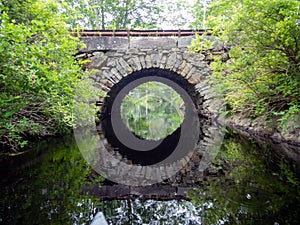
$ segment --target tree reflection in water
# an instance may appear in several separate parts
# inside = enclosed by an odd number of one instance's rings
[[[293,172],[295,169],[295,164],[289,162],[266,146],[262,146],[258,147],[256,143],[244,139],[236,135],[230,134],[225,138],[220,153],[214,163],[214,166],[223,171],[225,175],[218,178],[205,181],[205,189],[198,188],[188,194],[194,203],[202,208],[201,214],[206,224],[299,224],[300,220],[300,202],[299,177]]]
[[[101,177],[90,181],[89,177],[91,173],[91,169],[87,165],[80,153],[73,138],[67,138],[65,139],[53,139],[46,143],[42,143],[30,152],[10,160],[6,166],[2,164],[0,168],[1,174],[1,181],[0,222],[6,225],[13,224],[83,224],[90,221],[91,212],[100,204],[100,200],[91,197],[86,194],[82,193],[82,184],[92,182],[101,182]]]
[[[194,206],[191,202],[183,200],[181,201],[174,200],[168,201],[146,200],[144,201],[137,199],[128,199],[126,200],[119,200],[109,201],[105,202],[104,206],[103,211],[107,218],[108,224],[119,225],[144,224],[176,224],[180,225],[185,224],[201,224],[201,217],[199,216],[199,212],[200,208]]]
[[[214,163],[214,167],[224,175],[208,179],[204,183],[204,188],[197,188],[188,194],[193,201],[179,201],[175,200],[167,201],[131,199],[107,201],[101,200],[83,192],[82,185],[94,183],[101,184],[101,177],[94,175],[82,157],[73,139],[48,142],[35,150],[17,157],[7,163],[2,161],[0,166],[1,178],[0,224],[90,224],[97,211],[102,211],[110,224],[206,224],[277,224],[299,224],[300,212],[300,199],[299,180],[293,172],[294,168],[292,163],[275,154],[272,149],[257,146],[253,141],[245,140],[236,134],[230,133],[225,138],[220,152]]]
[[[164,138],[171,134],[182,124],[184,117],[184,103],[181,97],[174,89],[167,85],[160,82],[153,81],[144,83],[131,90],[125,98],[123,99],[121,107],[121,117],[128,129],[132,131],[135,135],[148,140],[159,140]]]

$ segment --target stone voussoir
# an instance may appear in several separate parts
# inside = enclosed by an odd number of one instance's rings
[[[153,67],[155,68],[159,67],[161,60],[161,59],[163,55],[164,54],[160,52],[156,52],[151,54],[151,59],[153,63]]]
[[[146,68],[151,68],[152,66],[152,60],[150,55],[146,55],[145,60],[146,64]]]
[[[103,73],[104,77],[105,77],[109,80],[114,84],[115,84],[119,81],[117,79],[116,81],[112,73],[108,70],[103,70]]]
[[[138,56],[134,56],[127,60],[128,64],[130,65],[133,70],[134,71],[138,71],[142,69],[142,66]]]
[[[122,79],[122,76],[116,68],[112,68],[111,71],[111,72],[113,75],[116,81],[117,79],[118,81]]]
[[[120,58],[118,61],[119,64],[123,67],[125,71],[129,74],[133,72],[133,70],[123,58]]]
[[[119,62],[117,62],[115,67],[122,76],[122,77],[126,77],[128,75],[125,69],[121,66]]]
[[[175,52],[173,52],[169,54],[165,67],[167,69],[172,70],[177,60],[177,53]]]
[[[139,60],[142,67],[144,70],[146,68],[146,64],[144,55],[139,55],[138,58],[139,56]]]
[[[159,68],[164,69],[165,69],[166,63],[168,58],[166,54],[163,54],[160,62]]]
[[[188,63],[184,63],[184,66],[182,67],[181,66],[183,65],[179,66],[181,67],[180,69],[179,71],[181,71],[179,73],[184,77],[188,76],[187,75],[193,67],[192,66],[192,65]]]
[[[108,67],[115,67],[116,66],[116,62],[117,60],[113,58],[108,58],[106,64],[104,64]]]
[[[108,58],[108,56],[107,56],[102,52],[95,52],[91,58],[89,59],[91,59],[91,63],[89,67],[92,68],[101,68],[102,64],[103,66],[105,62]]]

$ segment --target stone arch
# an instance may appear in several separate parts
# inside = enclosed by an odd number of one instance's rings
[[[211,71],[208,64],[204,60],[204,56],[198,53],[192,53],[187,50],[177,49],[168,50],[164,49],[140,49],[132,48],[134,49],[111,51],[104,53],[100,53],[96,52],[96,57],[92,57],[92,62],[89,68],[97,69],[98,71],[93,78],[101,90],[108,94],[112,88],[116,85],[123,79],[139,71],[154,69],[158,69],[172,72],[188,82],[188,84],[194,88],[193,93],[189,92],[190,95],[195,94],[191,96],[197,109],[199,114],[207,114],[206,107],[203,107],[205,100],[204,101],[205,90],[208,86],[206,81]],[[103,97],[99,100],[100,104],[100,115],[105,106],[105,97]],[[99,132],[103,134],[105,133],[102,127],[98,127]]]
[[[203,99],[199,99],[199,100],[203,106],[202,114],[208,114],[205,105],[209,105],[202,100],[210,100],[205,96],[209,86],[206,81],[211,71],[210,67],[204,59],[204,55],[197,53],[192,53],[187,50],[177,49],[168,50],[162,49],[139,49],[133,48],[133,49],[103,52],[95,52],[91,59],[91,64],[89,65],[89,69],[96,69],[97,73],[91,78],[95,81],[95,85],[101,89],[104,93],[108,93],[112,87],[118,83],[122,78],[126,77],[135,72],[142,70],[153,68],[157,68],[174,72],[188,81],[188,83],[195,87],[195,95],[199,96]],[[99,99],[100,105],[104,102],[104,98]]]
[[[154,68],[173,72],[184,79],[194,87],[195,93],[194,94],[199,96],[198,100],[199,114],[209,117],[213,111],[212,102],[214,95],[210,90],[208,82],[208,77],[211,72],[208,61],[203,54],[195,53],[191,53],[186,47],[180,48],[148,48],[145,45],[145,48],[130,48],[107,50],[97,50],[95,49],[85,54],[91,61],[86,67],[91,70],[93,69],[97,71],[92,78],[96,87],[107,93],[124,78],[129,76],[136,72]],[[204,138],[197,145],[192,155],[189,154],[180,160],[180,173],[170,179],[181,180],[184,173],[186,180],[197,180],[201,177],[194,177],[198,174],[193,172],[192,168],[197,168],[198,171],[202,171],[210,161],[214,154],[210,154],[217,151],[213,144],[218,139],[222,140],[222,135],[219,135],[216,126],[211,126],[210,121],[201,125],[205,134]],[[128,165],[130,162],[116,151],[110,151],[110,145],[101,129],[101,126],[97,127],[100,140],[106,150],[104,159],[109,159],[101,161],[101,168],[110,166],[111,162],[114,164],[119,165],[123,168],[127,165],[128,169],[134,168],[141,173],[142,167],[139,165]],[[159,174],[161,170],[166,171],[165,175],[168,175],[174,169],[173,165],[167,165],[163,168],[157,168],[149,171]],[[105,98],[106,97],[100,97],[98,104],[102,110]],[[114,176],[121,177],[124,176],[117,172]],[[136,175],[137,178],[145,179],[137,174]],[[122,159],[120,162],[115,159]],[[160,177],[162,181],[165,178]]]

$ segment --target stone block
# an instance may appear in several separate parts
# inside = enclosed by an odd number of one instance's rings
[[[199,93],[203,96],[206,96],[205,98],[205,99],[207,99],[209,98],[206,98],[207,96],[208,92],[209,94],[209,89],[203,89],[199,91],[201,92]]]
[[[179,67],[177,72],[183,76],[184,77],[188,74],[192,67],[191,65],[184,60],[183,60],[180,66]]]
[[[183,59],[182,54],[178,53],[176,55],[176,62],[175,62],[172,70],[175,72],[177,72],[177,71],[179,67],[182,62],[182,57]]]
[[[113,75],[110,71],[104,70],[103,73],[104,77],[105,77],[109,80],[114,84],[115,84],[119,81],[117,80],[115,80]]]
[[[137,71],[142,69],[142,65],[141,64],[138,56],[131,58],[128,60],[129,65],[133,68],[134,71]]]
[[[205,66],[207,67],[202,68],[202,72],[203,76],[209,76],[212,72],[211,68],[209,66]]]
[[[187,76],[188,77],[189,77],[188,79],[189,83],[193,84],[194,85],[198,84],[201,80],[201,73],[200,71],[195,69],[196,70],[192,70],[195,68],[193,68]]]
[[[166,65],[167,59],[167,55],[163,55],[161,59],[160,66],[158,66],[162,69],[164,69]]]
[[[153,53],[152,52],[151,57],[153,63],[153,67],[159,67],[161,59],[163,54],[161,53]]]
[[[111,67],[115,67],[116,65],[116,59],[110,58],[108,58],[106,65],[106,66]]]
[[[209,84],[206,82],[202,82],[198,84],[195,86],[195,89],[198,91],[202,91],[210,89],[209,88]]]
[[[83,53],[81,54],[77,54],[76,57],[78,60],[83,60],[88,58],[89,57],[87,53]]]
[[[142,68],[146,68],[146,66],[145,57],[143,55],[139,55],[139,60],[142,67]]]
[[[135,55],[141,52],[139,49],[133,48],[131,48],[127,50],[126,54]]]
[[[181,73],[182,76],[186,77],[188,73],[189,73],[192,68],[192,66],[191,65],[187,63],[183,69]]]
[[[182,50],[179,48],[172,48],[171,51],[174,52],[180,52]]]
[[[130,40],[130,48],[137,48],[141,49],[145,48],[146,45],[148,47],[146,48],[154,49],[158,48],[165,49],[169,49],[173,48],[177,46],[177,41],[175,38],[167,37],[132,37]]]
[[[224,42],[218,41],[218,40],[214,42],[214,46],[213,51],[219,51],[224,49]]]
[[[150,55],[146,55],[145,60],[146,64],[146,68],[151,68],[152,66],[152,60]]]
[[[127,74],[129,74],[133,72],[133,70],[123,58],[120,58],[118,62],[124,69],[125,70]]]
[[[174,66],[177,60],[176,53],[174,52],[170,54],[167,60],[165,68],[168,69],[172,70],[172,69]]]
[[[115,57],[116,58],[124,56],[124,53],[121,53],[117,51],[113,50],[109,51],[104,54],[109,57]]]
[[[187,47],[191,45],[193,39],[195,39],[195,36],[189,36],[185,37],[182,37],[178,39],[178,47],[180,48]]]
[[[120,74],[116,68],[112,68],[111,71],[111,72],[116,79],[114,80],[118,80],[118,81],[122,79],[122,75]]]
[[[129,47],[129,40],[128,38],[120,37],[106,37],[96,36],[92,36],[90,37],[81,37],[80,39],[85,43],[86,47],[79,50],[79,52],[85,52],[101,50],[105,51],[109,50],[113,50],[128,49]]]
[[[203,54],[197,53],[188,52],[184,52],[183,54],[183,58],[189,62],[193,63],[193,64],[197,65],[197,63],[204,60],[205,56]]]
[[[196,73],[197,69],[195,67],[191,67],[191,68],[185,77],[187,78],[185,79],[189,79],[190,78]]]
[[[117,63],[115,68],[119,71],[120,74],[124,77],[128,75],[124,68],[118,63]]]
[[[102,86],[101,89],[101,91],[108,92],[111,90],[107,87],[105,86]]]

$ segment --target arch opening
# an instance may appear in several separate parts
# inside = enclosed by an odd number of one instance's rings
[[[112,87],[108,94],[109,97],[105,98],[104,104],[101,112],[102,130],[111,147],[125,158],[134,164],[145,165],[152,165],[162,163],[172,163],[172,154],[176,153],[176,158],[184,158],[189,152],[194,150],[195,146],[201,138],[199,135],[199,119],[197,111],[199,106],[198,101],[194,87],[183,77],[174,72],[167,70],[153,68],[151,69],[146,69],[135,72],[122,79]],[[134,90],[139,87],[149,84],[161,84],[167,90],[173,90],[173,94],[183,101],[178,103],[180,111],[180,105],[184,104],[184,109],[178,117],[179,121],[169,132],[163,132],[165,135],[148,138],[135,131],[133,127],[136,123],[126,124],[129,116],[126,104],[128,96],[135,94]],[[168,130],[168,124],[164,124],[168,117],[173,115],[166,113],[163,118],[165,120],[159,124],[161,126],[160,131],[164,130]],[[166,99],[166,96],[157,96],[152,100],[156,100],[161,98]],[[161,109],[161,102],[153,106]],[[182,139],[190,139],[190,141],[185,141]],[[187,138],[186,135],[192,136]]]
[[[121,106],[121,117],[127,128],[139,138],[149,140],[160,140],[165,138],[179,128],[183,121],[184,117],[184,101],[176,91],[171,87],[158,81],[150,81],[139,85],[131,90],[129,92],[122,101]]]

